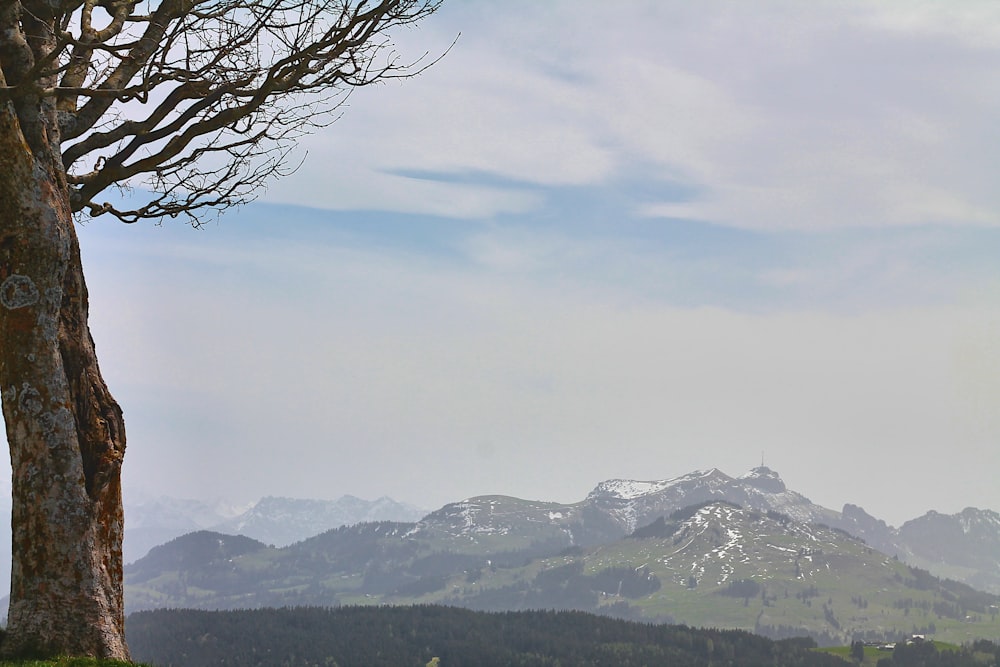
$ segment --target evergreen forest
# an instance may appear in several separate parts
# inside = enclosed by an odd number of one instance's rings
[[[235,611],[160,610],[135,613],[128,618],[127,634],[134,658],[161,667],[408,667],[495,667],[618,666],[670,665],[674,667],[716,666],[845,667],[843,658],[816,650],[816,642],[807,638],[772,640],[741,630],[697,629],[682,625],[660,625],[616,619],[572,611],[479,612],[435,604],[403,607],[284,608]],[[982,640],[971,647],[939,651],[930,641],[921,646],[902,646],[878,660],[879,667],[980,667],[1000,662],[1000,646]]]

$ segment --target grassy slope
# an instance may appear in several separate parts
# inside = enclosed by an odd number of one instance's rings
[[[116,661],[101,660],[90,658],[60,658],[53,660],[33,660],[16,662],[0,661],[0,667],[144,667],[141,665]]]
[[[660,579],[663,588],[648,596],[627,601],[652,618],[669,614],[678,622],[694,626],[739,628],[752,631],[759,626],[790,626],[825,631],[834,631],[824,607],[830,610],[843,632],[874,630],[902,637],[934,623],[936,639],[960,644],[980,637],[1000,641],[1000,621],[985,614],[966,619],[939,617],[933,610],[920,608],[942,601],[938,591],[915,589],[902,584],[912,576],[906,565],[833,531],[812,528],[796,534],[774,524],[768,531],[766,517],[759,517],[754,532],[732,522],[732,517],[716,517],[678,542],[676,538],[625,540],[588,551],[583,558],[589,574],[611,566],[645,567]],[[538,571],[572,562],[576,556],[546,559],[515,570],[487,571],[475,585],[490,588],[532,578]],[[762,585],[763,593],[748,599],[728,597],[721,594],[732,581],[750,577]],[[393,603],[435,602],[472,587],[460,576],[455,576],[444,590],[420,598],[386,600]],[[687,586],[692,573],[699,583],[693,590]],[[734,525],[746,536],[735,540]],[[908,611],[903,606],[908,599],[915,606]],[[615,596],[607,596],[606,603],[621,601]]]
[[[879,659],[886,658],[891,658],[892,654],[891,650],[885,650],[872,646],[866,646],[864,650],[864,657],[861,667],[875,667]],[[815,650],[835,655],[852,664],[855,664],[851,657],[851,646],[836,647],[820,648]],[[940,652],[945,651],[958,651],[961,647],[948,643],[934,641],[935,648]]]
[[[362,576],[358,570],[324,571],[293,567],[295,577],[279,576],[289,571],[286,566],[316,560],[338,561],[319,548],[294,554],[268,548],[224,563],[230,574],[272,591],[268,605],[300,604],[292,594],[285,600],[281,594],[309,590],[320,592],[308,604],[367,604],[460,603],[480,591],[532,581],[540,571],[581,560],[588,575],[610,566],[644,567],[663,583],[659,591],[641,598],[624,600],[611,594],[602,598],[602,605],[625,601],[652,620],[668,617],[691,626],[726,627],[750,630],[783,626],[836,634],[830,616],[840,628],[842,642],[848,643],[852,631],[874,631],[898,638],[934,625],[934,638],[959,644],[979,638],[1000,641],[1000,620],[986,613],[958,619],[936,614],[933,605],[945,601],[938,590],[921,590],[905,584],[913,576],[907,566],[835,531],[787,524],[756,513],[739,512],[721,506],[676,535],[666,538],[629,539],[563,556],[531,561],[520,567],[489,568],[484,560],[477,579],[465,568],[456,568],[442,588],[419,596],[370,595],[361,590]],[[458,538],[443,531],[414,540],[413,551],[399,554],[400,564],[440,552],[488,553],[490,549],[523,547],[547,534],[541,520],[535,533],[520,527],[515,545],[505,541],[505,517],[515,514],[541,515],[556,510],[546,504],[491,497],[477,501],[479,512],[492,515],[493,530]],[[218,604],[218,593],[198,590],[198,580],[183,579],[178,571],[166,571],[151,580],[129,586],[128,595],[134,600],[155,600],[167,606],[189,606],[201,596]],[[762,586],[763,592],[747,599],[722,595],[732,581],[750,577]],[[186,591],[185,605],[163,592],[183,587]],[[462,522],[464,507],[456,507],[452,521]],[[246,606],[245,598],[233,594],[239,606]],[[698,586],[689,589],[690,577],[694,576]]]

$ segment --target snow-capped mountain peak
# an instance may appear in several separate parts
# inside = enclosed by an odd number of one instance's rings
[[[625,500],[633,500],[662,493],[674,489],[686,489],[693,486],[720,486],[733,481],[730,477],[716,468],[705,470],[700,470],[673,478],[662,480],[646,481],[622,479],[613,479],[602,482],[588,495],[588,499],[611,498]]]
[[[776,511],[802,522],[820,522],[835,526],[840,518],[839,513],[812,503],[808,498],[788,489],[776,471],[761,465],[736,479],[717,469],[700,470],[670,479],[658,481],[642,481],[615,479],[602,482],[588,496],[586,501],[602,508],[630,532],[645,522],[685,506],[715,499],[723,499],[760,511]]]
[[[777,472],[767,467],[762,465],[737,478],[739,482],[769,493],[781,493],[786,491],[786,487]]]
[[[305,539],[330,529],[362,522],[383,521],[414,521],[424,515],[424,510],[383,497],[371,502],[348,495],[335,500],[304,499],[266,496],[246,512],[212,528],[219,532],[245,535],[266,543],[284,545]]]

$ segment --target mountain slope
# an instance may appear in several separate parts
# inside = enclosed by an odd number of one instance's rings
[[[629,534],[641,525],[686,506],[711,500],[724,500],[761,511],[777,511],[805,522],[821,522],[835,525],[842,520],[839,513],[815,504],[802,495],[787,489],[778,474],[764,466],[738,478],[733,478],[716,469],[695,472],[671,479],[654,481],[610,480],[600,483],[582,502],[571,504],[537,502],[502,496],[480,496],[447,505],[423,518],[418,524],[416,535],[427,540],[444,539],[450,549],[473,553],[500,549],[549,549],[553,551],[570,546],[588,546],[605,543]]]
[[[201,550],[196,558],[157,555],[131,565],[125,571],[129,611],[162,607],[231,608],[302,605],[446,603],[490,611],[541,608],[586,610],[624,617],[741,628],[779,637],[807,633],[823,642],[842,643],[854,637],[888,639],[921,629],[955,641],[999,637],[997,599],[956,583],[941,582],[895,558],[956,578],[993,585],[990,573],[1000,572],[1000,516],[972,508],[952,517],[932,512],[896,530],[851,504],[841,512],[830,510],[787,488],[776,472],[762,466],[736,478],[714,469],[657,481],[609,480],[598,485],[583,501],[571,505],[484,495],[447,505],[415,522],[373,522],[341,527],[278,549],[256,542],[240,543],[246,552],[232,553],[224,535],[172,543],[171,550]],[[271,499],[246,516],[293,523],[289,506],[308,516],[303,504]]]
[[[630,532],[638,526],[651,521],[656,517],[690,505],[718,499],[729,501],[754,510],[781,512],[801,522],[820,522],[834,525],[840,521],[840,513],[813,503],[803,495],[788,489],[776,472],[762,465],[735,479],[716,469],[698,471],[673,479],[648,482],[628,480],[609,480],[598,485],[587,497],[588,502],[617,518],[625,532]]]
[[[945,515],[933,511],[903,524],[897,531],[896,540],[900,548],[900,557],[913,564],[939,574],[963,581],[977,588],[1000,594],[1000,515],[993,511],[967,508],[960,513],[953,515]]]
[[[321,500],[266,497],[251,505],[238,506],[221,500],[210,502],[161,496],[127,503],[124,546],[124,561],[130,563],[147,554],[152,547],[166,543],[185,534],[202,530],[208,530],[231,535],[244,535],[265,543],[284,546],[340,526],[372,521],[414,521],[426,514],[424,510],[384,497],[371,501],[345,495],[336,500]]]
[[[218,535],[206,534],[193,541],[201,560],[182,555],[188,545],[179,540],[169,545],[174,554],[154,553],[126,569],[127,600],[131,610],[160,607],[237,608],[296,605],[443,603],[483,610],[575,609],[629,618],[746,629],[776,637],[809,634],[823,643],[843,643],[853,637],[892,639],[918,628],[950,641],[1000,637],[994,613],[997,599],[955,583],[942,582],[879,552],[837,529],[800,522],[777,512],[761,512],[721,501],[673,512],[627,537],[585,548],[578,545],[545,554],[533,553],[538,540],[510,534],[512,549],[487,551],[504,545],[502,534],[486,534],[487,541],[471,541],[461,514],[447,514],[454,523],[450,535],[433,535],[421,524],[372,523],[337,529],[279,550],[250,541],[238,544],[239,554]],[[476,505],[476,513],[494,514],[492,527],[503,527],[492,508],[515,506],[499,499],[497,506]],[[528,502],[527,516],[537,518],[558,510]]]
[[[244,535],[269,544],[284,546],[316,535],[326,530],[364,522],[389,521],[415,521],[425,514],[424,510],[384,497],[370,502],[350,495],[345,495],[336,500],[300,499],[270,496],[263,498],[242,514],[212,525],[211,529],[217,532]]]
[[[530,608],[541,603],[558,608],[566,602],[572,609],[588,603],[596,610],[630,617],[679,622],[691,625],[742,628],[774,637],[808,634],[824,644],[848,643],[852,638],[891,639],[920,629],[951,641],[1000,636],[1000,627],[990,609],[998,600],[957,583],[941,582],[875,550],[837,529],[802,523],[775,512],[763,513],[720,502],[694,510],[689,517],[663,521],[659,529],[639,531],[649,537],[628,538],[590,549],[546,559],[516,571],[482,570],[471,587],[456,576],[441,588],[449,593],[410,597],[406,601],[438,600],[478,609]],[[404,602],[404,597],[388,597],[391,602]]]
[[[801,494],[788,489],[776,471],[761,466],[734,478],[716,469],[697,471],[671,479],[648,481],[614,479],[602,482],[580,503],[565,504],[525,500],[503,496],[481,496],[449,504],[425,516],[422,510],[384,497],[371,502],[348,496],[332,501],[267,497],[240,514],[227,506],[166,498],[130,505],[126,515],[126,562],[131,562],[153,547],[188,532],[206,529],[228,534],[243,534],[265,543],[284,546],[333,528],[364,522],[420,520],[415,535],[426,543],[438,543],[438,548],[464,553],[525,552],[537,557],[573,546],[591,546],[610,542],[682,507],[714,499],[726,500],[754,510],[779,512],[805,523],[821,523],[850,532],[878,550],[935,573],[1000,595],[1000,514],[969,508],[954,516],[930,512],[896,529],[849,503],[840,512],[817,505]]]
[[[419,529],[429,534],[453,534],[461,537],[456,547],[468,551],[499,548],[498,536],[519,536],[537,546],[559,547],[588,546],[606,543],[687,505],[722,499],[761,512],[777,512],[803,523],[819,523],[840,529],[864,540],[871,547],[940,576],[956,579],[983,590],[1000,594],[1000,515],[992,511],[969,508],[957,515],[943,515],[932,511],[895,529],[854,505],[846,504],[841,513],[814,503],[805,496],[787,488],[777,472],[762,465],[736,478],[715,469],[703,470],[664,480],[645,481],[613,479],[601,483],[582,502],[565,505],[525,501],[497,496],[479,497],[452,504],[422,519]]]
[[[192,499],[183,499],[161,496],[127,503],[125,517],[124,562],[131,562],[147,554],[151,548],[191,532],[207,529],[245,511],[246,507],[239,507],[225,501],[208,502]]]

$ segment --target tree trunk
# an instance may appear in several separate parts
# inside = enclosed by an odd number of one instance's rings
[[[0,390],[13,472],[13,557],[7,634],[0,655],[83,655],[128,660],[124,623],[121,540],[123,531],[120,474],[126,438],[120,409],[109,393],[101,376],[88,326],[87,295],[65,177],[58,151],[31,137],[10,104],[0,104]]]

